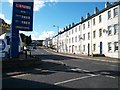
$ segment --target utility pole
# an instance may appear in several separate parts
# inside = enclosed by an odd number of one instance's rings
[[[59,34],[59,26],[53,25],[53,27],[57,27],[58,36],[57,37],[57,53],[58,51],[58,46]]]

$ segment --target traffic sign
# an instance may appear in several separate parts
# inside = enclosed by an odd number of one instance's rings
[[[0,40],[0,52],[2,50],[3,51],[5,49],[6,45],[4,41],[2,40]]]

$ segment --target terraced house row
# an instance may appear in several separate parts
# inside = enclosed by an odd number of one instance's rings
[[[65,27],[64,30],[65,31],[60,32],[55,36],[52,39],[52,44],[54,47],[58,52],[69,53],[87,55],[104,55],[108,57],[120,58],[119,57],[120,45],[120,40],[119,36],[120,32],[120,2],[116,2],[112,3],[106,2],[105,4],[105,8],[102,10],[100,10],[96,7],[94,10],[94,14],[92,15],[91,16],[88,12],[85,19],[82,16],[80,22],[76,24],[72,23],[71,25]]]

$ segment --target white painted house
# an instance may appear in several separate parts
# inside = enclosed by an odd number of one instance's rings
[[[103,10],[99,10],[96,6],[95,8],[93,16],[92,14],[91,16],[88,12],[85,19],[82,17],[80,22],[76,24],[72,23],[72,25],[67,26],[63,29],[65,30],[61,32],[52,39],[54,45],[58,45],[55,47],[57,48],[59,52],[68,53],[78,54],[87,55],[104,55],[108,57],[118,58],[119,57],[118,52],[120,48],[120,45],[117,44],[119,43],[117,42],[120,41],[119,35],[120,33],[120,2],[113,3],[111,4],[108,2],[105,3],[105,7]],[[58,44],[55,44],[56,41]],[[58,42],[57,41],[58,39]]]

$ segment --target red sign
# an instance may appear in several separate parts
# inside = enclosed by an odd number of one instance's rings
[[[27,9],[31,9],[31,7],[26,5],[18,4],[16,4],[16,7],[19,8]]]

